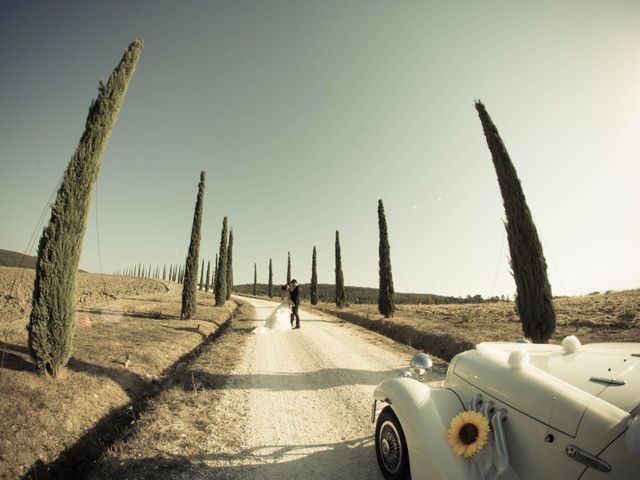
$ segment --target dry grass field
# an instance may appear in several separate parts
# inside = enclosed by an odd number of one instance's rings
[[[174,416],[183,424],[203,437],[210,434],[210,415],[191,416],[193,409],[208,413],[208,406],[218,398],[217,387],[205,394],[192,376],[193,369],[205,362],[222,382],[242,351],[240,330],[221,343],[214,360],[209,349],[202,350],[233,314],[236,305],[231,301],[223,308],[214,308],[213,294],[198,292],[198,314],[190,321],[179,320],[181,286],[176,284],[145,279],[81,273],[78,279],[78,298],[73,357],[59,379],[48,378],[37,373],[26,348],[26,329],[34,270],[0,267],[0,478],[85,478],[95,460],[101,457],[100,475],[124,474],[117,463],[106,461],[105,452],[118,453],[117,458],[128,458],[125,450],[133,444],[126,440],[136,431],[137,449],[155,458],[154,442],[160,442],[170,450],[181,442],[164,423]],[[482,341],[520,339],[523,333],[513,303],[446,305],[400,305],[393,319],[384,319],[377,313],[377,305],[352,305],[337,312],[334,305],[325,303],[318,306],[317,311],[353,322],[446,360]],[[615,341],[640,341],[640,289],[555,299],[559,322],[552,342],[559,342],[566,335],[575,334],[584,343]],[[158,457],[159,463],[139,464],[142,473],[162,473],[164,457]],[[144,436],[136,428],[140,422],[146,426]],[[125,464],[135,470],[136,460],[131,458]],[[155,411],[152,422],[147,412]]]
[[[323,303],[318,305],[318,310],[355,323],[384,334],[394,339],[431,353],[448,361],[456,354],[484,341],[513,341],[523,338],[521,325],[513,302],[451,305],[399,305],[393,319],[385,319],[378,313],[377,305],[353,305],[337,311],[334,304]],[[598,293],[582,296],[558,298],[554,301],[557,314],[557,329],[550,342],[559,343],[566,335],[576,335],[582,343],[607,342],[640,342],[640,289],[616,292]]]
[[[41,479],[58,474],[78,461],[78,456],[92,457],[102,452],[107,443],[123,436],[122,425],[134,425],[142,405],[140,400],[159,391],[165,379],[176,370],[185,367],[180,359],[197,347],[231,317],[235,304],[229,301],[224,308],[215,308],[212,294],[199,292],[198,310],[194,320],[179,320],[181,285],[154,280],[82,273],[78,277],[77,306],[73,357],[58,379],[52,379],[37,373],[28,352],[26,327],[30,306],[30,298],[34,277],[34,270],[0,267],[0,422],[0,478],[17,478],[24,476]]]

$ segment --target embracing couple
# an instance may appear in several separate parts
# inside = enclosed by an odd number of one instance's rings
[[[271,331],[280,331],[300,328],[300,320],[298,311],[300,303],[300,287],[294,278],[289,284],[282,285],[280,294],[282,302],[267,318],[263,325],[254,329],[253,333],[265,333]]]

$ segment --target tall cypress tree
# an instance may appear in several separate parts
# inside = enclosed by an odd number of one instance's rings
[[[163,267],[162,280],[165,281],[166,279],[167,273],[166,266],[166,262]]]
[[[205,184],[205,172],[201,171],[196,202],[193,219],[190,243],[184,271],[184,278],[182,294],[182,304],[181,319],[189,319],[195,314],[197,306],[196,291],[199,250],[201,234],[201,230],[203,203]],[[202,278],[199,284],[202,285]]]
[[[201,290],[203,289],[204,281],[204,260],[203,258],[200,271],[200,275],[199,288],[197,289]]]
[[[208,260],[207,263],[206,275],[205,288],[205,292],[207,292],[209,290],[210,286],[210,260]]]
[[[547,343],[555,329],[556,318],[551,289],[547,276],[547,267],[541,244],[515,168],[499,134],[484,106],[480,101],[476,101],[475,106],[480,118],[496,172],[506,214],[505,226],[508,238],[513,274],[517,288],[516,305],[522,324],[524,335],[537,343]]]
[[[268,287],[268,294],[269,298],[273,298],[273,275],[272,260],[270,257],[269,264]]]
[[[45,373],[55,377],[71,356],[75,307],[76,276],[87,222],[92,190],[100,171],[102,156],[107,144],[143,46],[142,40],[138,39],[129,45],[117,67],[112,71],[106,86],[100,81],[98,97],[90,106],[85,125],[85,130],[63,176],[51,213],[50,221],[44,230],[39,243],[32,301],[32,309],[28,326],[28,343],[30,352],[38,368]]]
[[[290,252],[288,252],[287,274],[287,282],[285,283],[290,284],[291,282],[291,261]]]
[[[317,305],[318,301],[318,295],[317,272],[317,265],[316,248],[314,245],[312,256],[312,270],[310,290],[310,301],[312,305]]]
[[[227,291],[227,281],[226,277],[227,271],[227,217],[225,216],[223,220],[223,226],[221,234],[220,246],[218,260],[217,275],[215,281],[215,302],[216,306],[221,306],[225,304]]]
[[[335,299],[336,306],[339,308],[343,308],[345,306],[346,298],[345,291],[343,274],[342,269],[341,254],[341,250],[339,240],[339,231],[336,231],[335,250],[335,286],[336,290]]]
[[[257,294],[257,265],[258,264],[254,263],[254,276],[253,291],[253,295],[256,296]]]
[[[386,318],[392,317],[395,310],[395,306],[393,297],[394,293],[391,264],[390,251],[386,219],[382,200],[380,199],[378,203],[379,244],[379,289],[378,304],[379,312]]]
[[[233,246],[233,229],[230,229],[229,234],[229,238],[227,252],[226,287],[226,300],[230,299],[233,286],[233,272],[232,263],[233,254],[232,256]]]

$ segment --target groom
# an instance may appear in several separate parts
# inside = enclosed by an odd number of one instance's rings
[[[300,320],[298,310],[300,303],[300,289],[296,280],[292,279],[290,286],[290,299],[292,304],[291,311],[290,320],[292,329],[300,329]],[[294,318],[296,322],[294,327]]]

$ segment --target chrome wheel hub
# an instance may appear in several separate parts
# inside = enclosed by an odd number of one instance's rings
[[[394,425],[389,421],[385,421],[380,429],[379,438],[380,452],[382,461],[386,469],[391,473],[396,473],[400,468],[403,452],[399,434]]]

